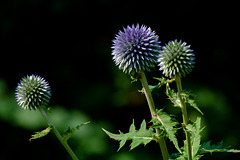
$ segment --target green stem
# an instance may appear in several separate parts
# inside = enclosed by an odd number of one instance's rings
[[[148,104],[151,114],[152,118],[156,117],[157,115],[155,108],[155,105],[152,97],[151,92],[149,88],[147,80],[144,72],[142,71],[140,71],[141,75],[140,81],[141,81],[144,91]],[[164,137],[160,137],[158,140],[159,145],[162,153],[163,160],[168,160],[169,158],[169,156],[166,144]],[[160,129],[156,129],[156,133],[158,137],[161,133]]]
[[[175,80],[176,80],[176,83],[178,92],[178,96],[180,100],[181,106],[182,115],[183,119],[183,123],[186,127],[187,129],[188,125],[188,121],[189,121],[188,117],[187,110],[185,102],[182,97],[182,88],[181,79],[178,75]],[[192,150],[191,143],[190,134],[186,129],[185,131],[186,139],[187,143],[188,159],[188,160],[192,160]]]
[[[65,148],[72,158],[74,160],[78,160],[78,158],[77,157],[68,144],[66,140],[65,142],[63,138],[57,129],[52,122],[51,122],[46,113],[42,107],[39,107],[39,109],[42,115],[47,122],[48,124],[52,129],[56,136],[59,140],[61,143]]]

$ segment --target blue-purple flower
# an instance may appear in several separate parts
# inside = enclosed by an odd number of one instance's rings
[[[194,67],[195,61],[194,63],[195,57],[195,56],[192,49],[190,49],[190,45],[186,45],[188,44],[185,42],[174,40],[176,41],[171,41],[165,46],[163,46],[161,53],[159,56],[158,63],[159,61],[160,70],[162,70],[164,75],[171,78],[175,78],[176,76],[183,77],[191,72]]]
[[[47,105],[49,103],[51,95],[50,87],[47,81],[39,76],[31,75],[32,76],[27,76],[22,79],[18,85],[16,89],[16,98],[18,105],[24,109],[30,109],[28,110],[36,109],[42,106],[42,107]]]
[[[153,68],[157,62],[158,56],[160,52],[160,43],[158,40],[158,36],[154,33],[156,32],[152,31],[150,27],[146,27],[145,25],[139,26],[139,24],[135,25],[137,26],[132,25],[132,27],[128,26],[126,27],[128,28],[123,28],[123,31],[119,31],[114,40],[113,41],[112,51],[113,59],[115,63],[122,71],[131,75],[134,75],[142,70],[143,71],[150,71],[150,68]]]

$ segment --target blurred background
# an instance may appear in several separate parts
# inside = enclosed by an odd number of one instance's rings
[[[87,121],[92,121],[89,125],[83,126],[68,142],[81,160],[135,160],[142,159],[146,160],[161,159],[161,155],[158,145],[152,142],[145,147],[141,146],[131,151],[127,145],[117,153],[118,142],[110,139],[100,128],[104,128],[117,134],[118,130],[126,133],[134,118],[137,129],[143,119],[150,120],[150,115],[144,95],[137,91],[142,88],[139,82],[131,83],[129,76],[123,73],[113,63],[111,53],[111,47],[115,34],[124,27],[137,23],[149,26],[156,32],[162,45],[173,39],[182,40],[190,44],[196,56],[196,64],[192,73],[182,79],[183,88],[188,89],[195,95],[200,108],[204,113],[202,124],[206,127],[203,132],[203,141],[213,140],[213,144],[223,140],[225,145],[240,149],[239,91],[240,87],[238,83],[239,63],[238,59],[239,47],[237,41],[238,21],[240,16],[237,16],[238,4],[234,4],[230,1],[216,1],[218,2],[184,0],[180,1],[163,1],[95,0],[91,1],[83,0],[2,0],[0,4],[0,48],[1,52],[0,75],[0,110],[1,142],[0,159],[7,160],[14,159],[15,157],[27,159],[71,159],[52,133],[43,138],[29,142],[29,139],[34,132],[46,128],[46,123],[38,111],[24,111],[16,104],[14,92],[17,85],[21,78],[27,75],[34,74],[44,77],[49,83],[52,89],[51,109],[50,118],[61,132],[69,126],[74,126]],[[177,114],[177,119],[181,120],[180,109],[172,107],[164,93],[165,89],[161,88],[154,98],[158,108],[164,107],[167,112]],[[240,159],[240,154],[218,153],[208,154],[201,159]],[[161,74],[156,67],[151,73],[147,73],[149,84],[158,84],[150,77],[161,77]],[[189,108],[190,119],[194,120],[200,114]],[[172,144],[168,143],[170,153],[177,152]]]

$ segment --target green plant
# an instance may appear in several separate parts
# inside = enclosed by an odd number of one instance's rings
[[[146,145],[152,141],[156,141],[159,145],[163,160],[173,159],[180,160],[199,160],[205,153],[222,152],[240,153],[240,150],[232,149],[224,146],[222,141],[211,145],[211,141],[201,142],[202,135],[201,134],[205,127],[202,126],[201,120],[202,112],[193,98],[189,91],[183,89],[181,80],[193,70],[195,62],[195,55],[189,45],[185,42],[174,40],[162,47],[160,43],[158,35],[149,27],[137,24],[137,25],[128,26],[118,33],[113,41],[112,52],[113,60],[116,65],[120,69],[125,73],[129,74],[133,82],[139,81],[143,87],[139,92],[145,95],[150,113],[151,117],[150,124],[143,119],[139,129],[137,129],[134,122],[131,124],[127,133],[120,132],[119,134],[115,134],[103,129],[104,132],[111,138],[120,142],[118,151],[125,145],[127,141],[131,141],[130,150],[135,148],[142,144]],[[74,127],[68,127],[62,136],[59,132],[48,116],[49,103],[51,98],[51,90],[50,86],[46,80],[39,76],[31,75],[23,78],[18,85],[16,89],[16,100],[19,106],[25,110],[39,110],[49,127],[35,133],[29,140],[37,139],[46,136],[49,132],[53,131],[60,142],[72,158],[72,159],[77,160],[78,158],[68,144],[68,140],[74,133],[78,129],[89,122],[83,123]],[[155,106],[154,100],[152,94],[162,91],[163,86],[165,88],[165,92],[172,105],[181,111],[182,121],[178,122],[175,115],[166,112],[164,107]],[[164,76],[159,78],[153,77],[159,83],[154,85],[149,85],[146,77],[145,72],[150,72],[155,66],[159,66],[159,69]],[[195,121],[189,120],[188,107],[192,107],[200,113],[199,116],[195,117]],[[176,149],[177,153],[169,154],[167,146],[172,146]],[[179,138],[177,135],[180,131],[185,135],[184,139]],[[170,145],[166,145],[166,140],[170,141]],[[175,83],[176,87],[172,87]],[[181,147],[179,144],[183,144]],[[181,141],[184,143],[179,143]]]
[[[61,135],[58,130],[48,117],[47,112],[48,103],[49,103],[51,96],[51,92],[50,87],[47,81],[39,76],[31,75],[32,76],[27,76],[22,79],[18,85],[16,89],[16,99],[18,103],[19,106],[24,109],[33,110],[31,109],[36,110],[38,109],[43,117],[46,121],[48,125],[49,126],[45,129],[41,131],[35,133],[30,139],[30,140],[40,138],[47,135],[51,130],[53,131],[58,139],[72,158],[72,159],[77,160],[78,158],[68,144],[67,140],[71,137],[73,133],[83,125],[90,123],[88,122],[84,123],[75,127],[76,128],[68,128],[65,132],[64,136]]]
[[[155,141],[159,143],[162,154],[164,160],[170,159],[183,160],[196,160],[201,158],[204,153],[225,152],[240,153],[240,150],[230,149],[228,147],[224,147],[222,142],[212,145],[210,141],[202,143],[201,140],[201,132],[205,128],[201,126],[201,116],[196,117],[196,121],[192,122],[189,118],[187,111],[187,106],[190,106],[194,108],[203,115],[202,111],[198,107],[195,101],[189,93],[189,91],[183,90],[182,87],[181,79],[191,72],[194,66],[195,55],[189,45],[185,42],[175,40],[162,47],[159,46],[158,37],[151,29],[144,26],[138,27],[140,25],[134,26],[125,28],[124,31],[119,31],[119,34],[115,37],[112,54],[115,64],[124,72],[130,74],[131,78],[142,83],[143,88],[140,92],[145,94],[148,104],[152,119],[152,125],[147,128],[145,120],[143,120],[139,130],[135,129],[134,121],[131,125],[128,133],[113,134],[105,129],[102,130],[111,138],[120,141],[119,151],[123,147],[127,140],[132,141],[130,149],[131,150],[142,144],[146,145],[152,141]],[[180,108],[182,115],[182,123],[177,122],[173,117],[173,115],[166,113],[163,108],[159,109],[156,109],[152,95],[153,90],[159,91],[159,88],[164,86],[166,87],[166,94],[174,107]],[[156,85],[148,85],[148,83],[144,71],[150,71],[150,66],[153,67],[158,63],[158,65],[165,76],[166,77],[154,78],[160,82]],[[169,139],[173,144],[178,152],[170,155],[166,145],[165,139]],[[181,131],[184,132],[186,138],[182,147],[178,145],[179,140],[176,136],[176,133]],[[176,84],[177,91],[176,91],[170,87],[174,81]]]

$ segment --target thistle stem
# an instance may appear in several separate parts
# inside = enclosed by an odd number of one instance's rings
[[[187,110],[185,102],[182,97],[182,89],[181,78],[178,76],[176,76],[176,79],[175,79],[177,87],[178,92],[178,96],[180,100],[181,106],[180,106],[181,108],[183,120],[183,124],[187,127],[186,128],[188,127],[188,123],[189,119],[188,120]],[[185,131],[186,139],[187,143],[188,159],[188,160],[192,160],[192,150],[191,143],[190,134],[186,129]]]
[[[57,129],[54,125],[50,120],[46,113],[42,107],[39,107],[39,109],[42,115],[47,122],[48,124],[52,129],[56,136],[67,151],[72,158],[74,160],[78,160],[78,158],[77,157],[68,144],[67,141],[65,141]]]
[[[151,92],[149,88],[147,80],[144,72],[142,71],[140,71],[141,76],[140,80],[142,84],[144,91],[148,104],[151,114],[152,118],[156,117],[157,115],[155,108],[155,105],[152,97]],[[168,160],[169,158],[168,150],[166,144],[164,137],[160,137],[158,140],[159,145],[162,153],[163,160]],[[156,129],[156,133],[158,137],[161,133],[161,130],[160,129]]]

